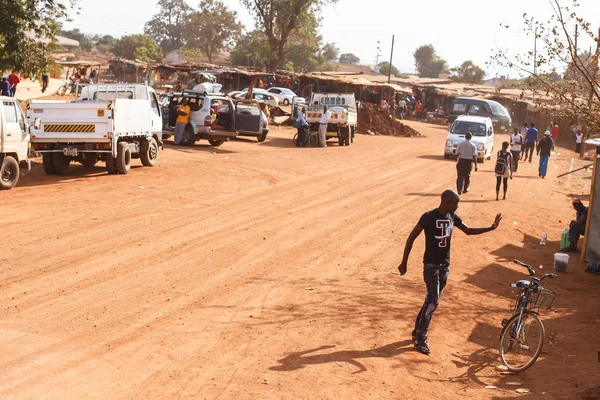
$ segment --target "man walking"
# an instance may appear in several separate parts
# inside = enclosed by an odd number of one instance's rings
[[[526,156],[528,149],[528,145],[525,139],[527,135],[528,127],[528,125],[525,121],[523,127],[521,127],[520,133],[524,140],[521,153],[521,161],[526,160],[527,156]]]
[[[47,72],[44,72],[42,75],[42,93],[45,93],[46,89],[47,90],[49,83],[49,77]]]
[[[470,178],[474,163],[475,171],[477,171],[477,153],[476,146],[471,142],[472,134],[468,132],[465,136],[466,140],[460,143],[457,147],[457,156],[458,156],[456,168],[457,168],[457,190],[458,194],[467,193],[470,189]]]
[[[16,94],[17,86],[20,82],[20,78],[18,74],[13,70],[11,75],[9,75],[8,80],[8,81],[10,85],[10,89],[11,97],[15,97]]]
[[[407,273],[407,262],[415,240],[425,230],[426,247],[423,260],[424,266],[424,279],[427,291],[425,301],[417,317],[413,334],[413,339],[416,350],[424,354],[429,355],[430,351],[427,335],[432,316],[438,305],[440,296],[447,282],[449,273],[451,238],[454,226],[468,235],[478,235],[497,229],[503,216],[498,213],[492,226],[488,228],[469,228],[455,212],[458,208],[460,197],[457,193],[451,190],[446,190],[442,194],[439,207],[423,214],[418,223],[408,237],[405,247],[402,261],[398,268],[401,276]]]
[[[185,132],[185,129],[189,121],[190,108],[188,104],[188,99],[184,98],[181,104],[181,106],[177,109],[177,113],[178,117],[176,121],[174,133],[174,144],[179,145]]]
[[[532,160],[533,153],[535,149],[538,136],[539,132],[538,131],[535,127],[534,123],[531,123],[531,127],[527,130],[526,137],[526,146],[525,159],[526,161],[529,156],[529,162],[531,164]],[[527,152],[528,151],[529,151],[529,155],[528,157]]]
[[[327,105],[324,105],[324,108],[322,116],[320,120],[319,131],[319,138],[320,146],[325,148],[327,147],[326,140],[327,128],[331,118],[331,113],[328,109]]]
[[[537,153],[540,157],[539,166],[539,176],[544,179],[547,173],[547,170],[549,159],[554,143],[551,138],[551,133],[548,131],[546,131],[542,140],[538,144],[537,149]]]
[[[404,114],[406,109],[406,100],[405,102],[404,98],[400,98],[400,100],[398,104],[399,108],[399,118],[402,120],[404,118]]]
[[[511,142],[510,140],[512,158],[513,162],[512,169],[513,172],[517,172],[518,168],[518,163],[520,158],[520,154],[522,149],[523,141],[524,141],[523,136],[519,133],[519,129],[515,126],[514,132],[511,136]]]

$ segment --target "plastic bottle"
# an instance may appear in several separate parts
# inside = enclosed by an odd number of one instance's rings
[[[546,245],[547,243],[547,232],[542,232],[541,241],[540,240],[540,245]]]

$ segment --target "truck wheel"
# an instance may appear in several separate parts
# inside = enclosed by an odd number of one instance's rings
[[[95,166],[97,162],[97,158],[95,153],[84,153],[81,162],[82,165],[88,168],[94,167]]]
[[[195,143],[195,136],[193,127],[191,125],[187,125],[185,129],[180,143],[184,146],[193,146]]]
[[[153,167],[156,165],[158,157],[158,152],[159,150],[158,145],[155,139],[151,137],[150,141],[144,141],[141,145],[141,149],[140,158],[143,165],[149,167]]]
[[[56,174],[53,163],[53,153],[43,153],[42,157],[43,163],[43,168],[46,174],[51,175],[52,175]]]
[[[351,132],[350,127],[348,127],[346,128],[345,139],[345,145],[349,147],[352,142],[351,136]]]
[[[106,164],[106,167],[108,174],[116,174],[118,173],[116,165],[116,159],[111,155],[113,154],[105,154],[105,156],[104,160]]]
[[[217,147],[221,146],[224,142],[224,140],[218,140],[210,139],[208,140],[211,145],[212,146]]]
[[[351,143],[354,143],[355,139],[356,132],[356,128],[357,127],[353,126],[351,128]]]
[[[266,133],[262,133],[264,134],[259,135],[257,138],[258,141],[262,143],[263,142],[266,140],[268,134]]]
[[[61,175],[68,175],[69,165],[71,161],[70,157],[65,156],[63,153],[57,152],[59,153],[52,153],[52,158],[54,170],[56,174]]]
[[[12,189],[17,183],[19,179],[20,172],[19,165],[15,159],[11,156],[5,156],[2,162],[0,169],[0,190],[5,190]]]
[[[126,174],[129,172],[131,165],[131,150],[129,147],[127,142],[118,142],[116,163],[117,171],[121,174]]]

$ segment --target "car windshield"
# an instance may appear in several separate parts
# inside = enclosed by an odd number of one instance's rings
[[[453,112],[464,113],[466,112],[468,106],[467,104],[459,103],[454,103],[452,107],[452,110]]]
[[[505,117],[509,117],[509,116],[505,108],[501,105],[492,103],[491,106],[493,114],[496,115]]]
[[[464,135],[470,132],[474,136],[486,137],[486,125],[482,123],[477,122],[463,121],[456,121],[453,125],[451,129],[451,134]]]
[[[292,90],[288,89],[282,89],[283,94],[288,95],[296,96],[294,95],[296,95]]]

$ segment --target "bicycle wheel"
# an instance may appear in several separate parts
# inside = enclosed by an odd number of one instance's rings
[[[520,372],[532,366],[539,356],[542,350],[545,336],[545,332],[544,327],[537,314],[531,311],[526,311],[523,315],[517,314],[513,315],[508,321],[501,332],[500,341],[500,356],[502,361],[511,372]]]

